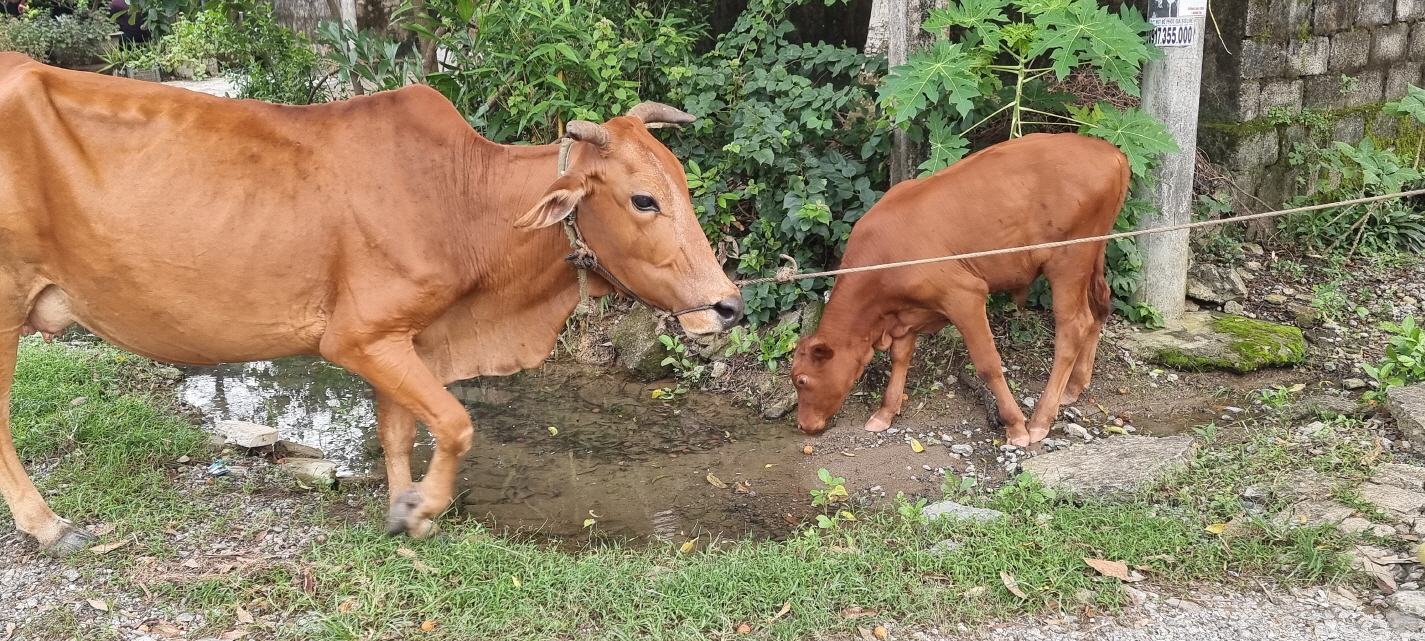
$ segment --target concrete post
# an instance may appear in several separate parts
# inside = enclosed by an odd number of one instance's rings
[[[356,5],[355,0],[339,0],[341,13],[341,19],[346,25],[355,30],[357,22]]]
[[[1155,173],[1157,181],[1148,195],[1159,213],[1144,216],[1138,227],[1145,229],[1190,222],[1204,33],[1205,0],[1182,0],[1178,2],[1149,0],[1149,18],[1154,23],[1153,40],[1164,52],[1164,58],[1146,63],[1143,71],[1142,108],[1164,123],[1180,148],[1178,153],[1164,154]],[[1168,322],[1179,320],[1184,312],[1187,270],[1190,262],[1189,232],[1185,230],[1137,237],[1143,256],[1143,280],[1135,299],[1152,305]]]
[[[887,56],[889,67],[893,68],[907,63],[910,46],[909,38],[912,30],[919,26],[910,24],[917,16],[913,16],[911,10],[914,0],[885,0],[888,22],[888,39]],[[892,131],[892,148],[889,171],[889,182],[893,185],[913,176],[912,145],[907,132],[895,127]]]

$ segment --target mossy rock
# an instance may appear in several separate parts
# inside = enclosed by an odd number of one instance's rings
[[[1138,358],[1180,370],[1197,371],[1220,369],[1244,373],[1262,368],[1294,365],[1304,360],[1306,353],[1305,340],[1299,328],[1248,318],[1212,312],[1187,313],[1180,321],[1160,330],[1133,335],[1124,341],[1124,346]]]
[[[672,373],[672,367],[661,364],[670,354],[667,348],[659,341],[658,320],[653,311],[642,305],[635,305],[633,309],[615,324],[610,333],[615,352],[624,367],[638,378],[647,381],[656,380]]]

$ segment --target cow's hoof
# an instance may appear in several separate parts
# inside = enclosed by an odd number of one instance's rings
[[[1068,406],[1077,403],[1079,399],[1080,394],[1070,394],[1066,392],[1061,396],[1060,403],[1061,406]]]
[[[1028,430],[1028,440],[1029,444],[1038,443],[1047,437],[1050,430],[1046,428],[1044,429],[1036,429],[1038,428]]]
[[[868,419],[864,427],[865,431],[878,432],[882,432],[886,430],[890,427],[890,421],[886,419],[882,418],[878,415],[874,415]]]
[[[52,543],[44,548],[45,552],[56,557],[64,557],[86,549],[97,540],[97,537],[83,529],[70,525],[66,525],[62,534]]]
[[[423,502],[423,498],[419,490],[415,487],[411,487],[399,494],[392,503],[386,523],[386,531],[388,535],[395,536],[405,533],[409,533],[409,525],[416,511]]]

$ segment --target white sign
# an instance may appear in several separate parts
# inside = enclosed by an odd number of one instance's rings
[[[1148,13],[1150,20],[1160,18],[1171,18],[1197,16],[1206,16],[1207,0],[1149,0]]]
[[[1202,20],[1190,17],[1165,17],[1149,19],[1153,27],[1150,36],[1150,42],[1156,47],[1184,47],[1194,45],[1200,36]]]

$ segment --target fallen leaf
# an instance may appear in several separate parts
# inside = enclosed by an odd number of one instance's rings
[[[1121,562],[1085,557],[1083,561],[1102,575],[1127,581],[1129,577],[1129,569],[1126,564]]]
[[[423,631],[429,631],[433,630],[436,624],[433,620],[426,619],[428,620],[423,621],[420,627]]]
[[[583,527],[588,528],[597,523],[597,519],[589,518],[583,521]]]
[[[870,628],[862,627],[858,627],[857,629],[862,641],[876,641],[875,637],[873,636],[873,632]]]
[[[800,525],[801,521],[788,513],[783,513],[782,517],[786,522],[792,525]]]
[[[720,489],[726,489],[728,486],[714,475],[710,473],[706,476],[706,480],[712,485]]]
[[[1108,433],[1122,435],[1126,435],[1128,434],[1127,430],[1122,427],[1112,425],[1101,428],[1103,432]]]
[[[402,557],[415,559],[417,555],[413,550],[406,548],[399,548],[395,551],[397,555]]]
[[[184,455],[175,460],[177,463],[182,464],[188,463],[192,459],[186,455]]]
[[[119,541],[107,544],[93,546],[89,548],[90,552],[96,555],[101,555],[120,548],[127,545],[134,540],[130,538],[126,538]]]
[[[1294,393],[1302,391],[1306,388],[1306,385],[1302,383],[1298,383],[1289,388],[1289,392]]]
[[[768,619],[769,622],[775,621],[785,615],[790,611],[791,607],[791,602],[787,600],[777,613]]]
[[[236,606],[235,611],[237,621],[241,624],[250,624],[254,623],[254,617],[246,610],[240,606]],[[349,600],[350,601],[356,600],[354,598]]]
[[[749,634],[752,630],[751,626],[745,623],[737,625],[736,632],[739,634]]]
[[[775,464],[765,464],[764,467],[764,469],[768,469],[772,468]]]
[[[512,582],[515,587],[521,587],[522,585],[520,580],[517,576],[511,575]]]
[[[156,633],[165,638],[172,638],[180,636],[183,633],[181,629],[169,623],[160,621],[160,622],[151,627],[151,631]]]
[[[687,553],[691,552],[694,548],[696,544],[696,540],[690,540],[682,544],[679,549],[681,553]]]
[[[868,616],[873,616],[877,614],[877,610],[872,608],[864,609],[854,606],[842,609],[841,616],[846,619],[853,619]]]
[[[841,518],[848,521],[857,521],[856,517],[850,511],[843,510],[838,513]]]
[[[857,455],[856,454],[849,452],[843,451],[840,453],[844,456],[849,457],[854,457]]]
[[[1005,587],[1014,595],[1022,599],[1027,598],[1027,594],[1020,589],[1015,578],[1011,575],[1003,571],[1000,572],[1000,577]]]
[[[809,455],[814,452],[814,448],[810,445],[805,445],[802,450],[804,454]]]
[[[412,563],[413,567],[419,571],[427,573],[436,573],[437,569],[419,560],[413,560]]]
[[[96,610],[107,612],[109,611],[109,605],[102,600],[96,599],[88,599],[87,601],[90,606]]]
[[[237,629],[222,633],[218,638],[224,641],[233,641],[241,638],[249,634],[249,631]]]
[[[1205,527],[1204,530],[1215,535],[1221,535],[1227,525],[1226,523],[1214,523]]]
[[[740,481],[734,483],[734,491],[738,493],[747,494],[752,492],[749,486]]]
[[[879,640],[885,640],[888,636],[888,630],[883,626],[879,625],[874,628],[873,633],[874,637]]]
[[[188,568],[193,569],[197,569],[201,567],[201,564],[194,558],[189,558],[179,565]]]
[[[925,451],[925,448],[917,439],[913,438],[910,441],[911,448],[913,452],[920,453]]]
[[[349,613],[353,610],[356,598],[352,597],[345,600],[340,603],[337,608],[338,612],[343,613]]]
[[[557,436],[559,432],[557,428],[553,426],[550,426],[547,428],[552,437],[553,436]]]

